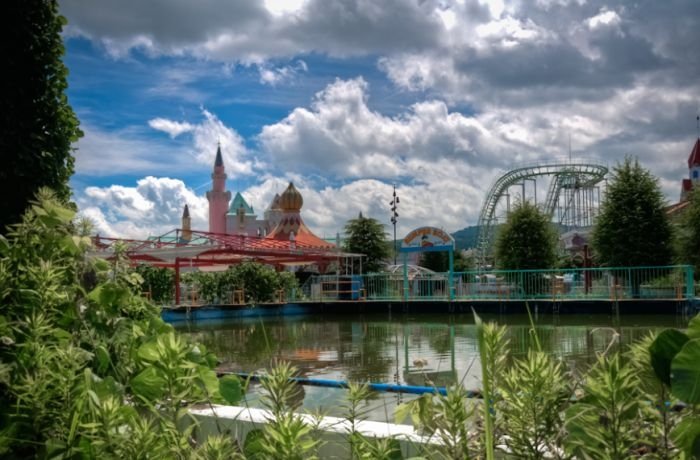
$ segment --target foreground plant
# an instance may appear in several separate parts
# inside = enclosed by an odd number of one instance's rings
[[[512,367],[505,372],[501,389],[502,400],[499,409],[505,441],[511,452],[519,457],[533,459],[551,458],[557,455],[561,439],[562,412],[571,394],[560,363],[544,352],[529,349],[526,358],[515,361]]]
[[[155,458],[189,458],[201,451],[190,435],[195,426],[186,422],[188,405],[201,402],[234,402],[231,380],[219,382],[213,370],[217,359],[203,347],[186,341],[160,319],[159,310],[136,293],[140,277],[130,272],[128,262],[118,250],[111,263],[85,257],[91,243],[85,225],[73,223],[74,213],[58,202],[50,192],[42,191],[21,222],[0,240],[0,453],[3,458]]]

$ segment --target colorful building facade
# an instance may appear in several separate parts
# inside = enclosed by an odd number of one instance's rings
[[[260,219],[254,209],[238,191],[231,200],[232,193],[226,189],[226,174],[220,146],[218,146],[212,176],[212,189],[205,194],[209,203],[209,232],[218,234],[260,237],[270,240],[275,240],[291,246],[299,244],[305,247],[332,248],[334,245],[318,237],[306,226],[301,217],[301,209],[303,205],[303,198],[292,182],[281,195],[277,193]],[[190,222],[189,211],[185,205],[182,228],[190,231]]]

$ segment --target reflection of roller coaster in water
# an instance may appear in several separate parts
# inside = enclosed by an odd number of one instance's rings
[[[528,199],[533,199],[547,215],[551,216],[553,222],[568,230],[578,228],[583,228],[591,226],[597,214],[600,201],[600,185],[608,171],[608,167],[579,161],[564,163],[553,163],[516,168],[499,177],[490,188],[481,211],[478,223],[479,229],[477,247],[482,263],[486,262],[491,253],[496,225],[500,222],[504,222],[510,209],[511,188],[520,187],[519,200],[526,199],[526,184],[532,182],[531,190],[532,194]],[[549,180],[548,190],[544,202],[537,202],[537,179]]]

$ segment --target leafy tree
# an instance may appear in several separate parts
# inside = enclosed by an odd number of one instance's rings
[[[272,267],[255,262],[246,262],[229,267],[225,272],[197,272],[186,274],[183,278],[183,282],[192,284],[197,291],[200,298],[206,302],[215,303],[225,303],[229,301],[231,294],[234,290],[243,290],[246,302],[250,303],[275,301],[277,292],[282,289],[289,295],[298,285],[296,278],[292,272],[276,272]]]
[[[501,229],[496,240],[495,251],[496,261],[499,268],[508,270],[525,269],[541,269],[553,267],[557,260],[557,234],[548,217],[537,208],[537,206],[527,201],[525,201],[516,205],[508,217],[507,221]]]
[[[143,282],[141,286],[144,292],[148,292],[153,301],[160,304],[173,301],[174,293],[174,273],[173,269],[161,267],[155,267],[145,264],[141,264],[136,267],[135,271],[143,278]]]
[[[419,264],[423,267],[427,268],[436,272],[447,272],[449,269],[449,253],[445,252],[426,252],[422,254]],[[453,268],[455,272],[460,272],[469,271],[474,269],[474,258],[465,256],[462,251],[458,250],[454,252],[453,259]]]
[[[56,0],[11,0],[4,4],[6,23],[4,27],[4,42],[8,44],[3,55],[5,88],[0,95],[0,150],[4,163],[0,171],[0,195],[7,198],[0,201],[0,232],[5,233],[9,224],[18,222],[27,205],[41,186],[51,187],[63,202],[69,201],[71,192],[68,182],[74,168],[74,159],[71,154],[71,143],[77,140],[82,134],[78,127],[79,123],[65,96],[67,69],[61,60],[64,50],[61,33],[66,20],[58,14],[58,4]]]
[[[387,235],[382,224],[373,218],[364,218],[361,212],[357,218],[349,220],[345,226],[346,238],[344,248],[347,252],[364,254],[366,256],[362,262],[363,271],[366,273],[379,272],[385,260],[390,254],[386,239]],[[357,269],[359,272],[359,263]]]
[[[622,164],[616,165],[601,207],[600,213],[593,231],[592,242],[598,263],[612,267],[631,266],[657,266],[670,264],[672,254],[671,240],[672,234],[671,227],[664,209],[664,199],[656,178],[647,170],[641,167],[637,160],[627,157]]]
[[[689,205],[685,210],[677,229],[678,253],[677,257],[680,263],[694,264],[696,277],[700,271],[700,188],[696,188],[691,193],[689,197]]]

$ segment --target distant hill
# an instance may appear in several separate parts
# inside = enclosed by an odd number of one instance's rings
[[[455,243],[457,250],[464,250],[476,247],[476,243],[478,234],[479,226],[469,226],[457,231],[451,234],[455,240]]]
[[[465,250],[476,247],[479,227],[475,225],[466,227],[451,234],[455,240],[455,243],[457,250]],[[570,227],[566,227],[559,224],[554,224],[557,230],[561,234],[571,229]],[[497,231],[501,224],[496,226],[496,231]]]

